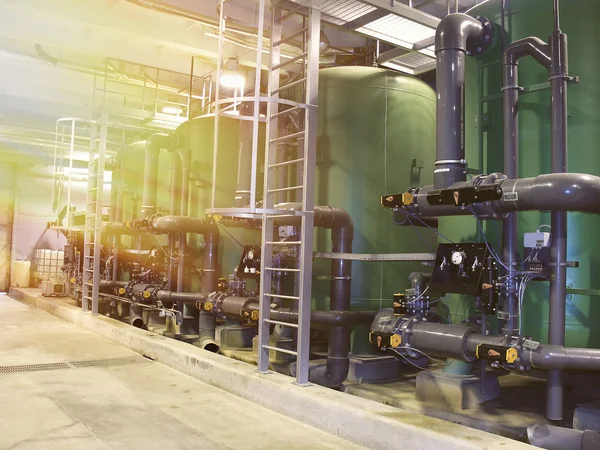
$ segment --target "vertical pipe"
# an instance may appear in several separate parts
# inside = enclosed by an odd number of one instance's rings
[[[181,160],[181,189],[180,210],[180,214],[187,216],[189,208],[189,197],[190,175],[191,156],[191,152],[189,148],[187,149],[181,149],[179,153]]]
[[[519,145],[518,124],[518,101],[519,97],[518,84],[518,66],[516,62],[503,64],[503,127],[504,157],[504,173],[511,179],[517,179],[519,175],[518,149]],[[502,311],[506,316],[501,320],[502,334],[509,335],[519,334],[519,309],[516,278],[509,273],[508,281],[502,292]],[[503,251],[503,260],[508,268],[515,271],[518,269],[518,259],[517,255],[518,241],[518,212],[513,212],[508,214],[502,225]]]
[[[258,4],[257,44],[256,61],[253,108],[252,152],[251,171],[250,208],[254,209],[257,201],[256,194],[257,187],[256,183],[258,171],[258,161],[259,127],[259,116],[262,66],[263,52],[264,23],[265,15],[265,0],[260,0]]]
[[[187,116],[188,122],[191,118],[191,108],[192,104],[193,86],[194,73],[195,57],[196,56],[192,55],[191,60],[190,76],[189,89],[188,105],[187,112]]]
[[[241,207],[251,205],[252,175],[252,167],[253,131],[254,123],[250,120],[239,120],[239,142],[237,184],[235,196],[235,207]],[[240,116],[248,117],[252,117],[253,113],[253,103],[249,102],[243,102],[240,107]]]
[[[466,53],[460,50],[448,49],[437,52],[436,77],[437,89],[436,118],[437,122],[436,145],[437,150],[434,174],[434,185],[436,189],[446,188],[457,182],[466,180],[466,163],[464,159],[464,139],[463,122],[464,100],[465,65]]]
[[[72,119],[71,132],[70,152],[69,163],[69,183],[67,193],[67,216],[66,214],[67,221],[66,226],[71,228],[71,199],[72,181],[73,165],[74,151],[75,129],[75,119]],[[96,192],[96,199],[99,194],[99,192]]]
[[[171,157],[171,169],[170,192],[170,208],[169,213],[172,215],[180,215],[180,200],[179,196],[181,189],[181,159],[178,152],[172,152]]]
[[[178,265],[177,288],[177,292],[183,292],[184,290],[185,261],[186,234],[187,233],[183,232],[179,234],[179,256]]]
[[[212,179],[211,202],[211,207],[213,210],[216,206],[217,188],[217,170],[219,142],[219,132],[220,106],[220,80],[222,73],[223,58],[224,36],[225,22],[224,17],[224,0],[219,0],[219,32],[216,77],[216,86],[214,110],[215,116],[214,121],[213,144],[213,156]]]
[[[567,37],[558,30],[558,9],[555,9],[555,23],[556,30],[550,38],[550,47],[552,58],[550,74],[551,96],[552,159],[552,173],[565,173],[567,169],[567,78],[568,70]],[[553,345],[564,345],[566,304],[566,273],[567,251],[567,212],[552,212],[551,217],[551,266],[549,328],[548,344]],[[551,370],[548,372],[546,417],[551,420],[561,420],[563,416],[563,383],[562,370]],[[558,2],[555,0],[555,8],[558,8]]]

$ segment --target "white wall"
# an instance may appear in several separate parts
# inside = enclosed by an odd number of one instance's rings
[[[25,170],[18,171],[16,183],[16,197],[14,219],[13,248],[13,260],[18,259],[31,260],[37,249],[45,249],[62,250],[66,242],[66,238],[58,231],[48,229],[46,223],[56,221],[57,214],[52,211],[52,190],[53,182],[51,176],[32,170]],[[72,184],[71,202],[80,212],[85,209],[87,182],[83,181],[77,181]],[[110,196],[110,187],[105,185],[104,204],[108,204]]]

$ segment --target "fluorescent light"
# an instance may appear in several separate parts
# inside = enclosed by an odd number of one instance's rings
[[[167,114],[178,115],[182,114],[183,113],[183,109],[172,106],[166,106],[162,108],[162,112]]]

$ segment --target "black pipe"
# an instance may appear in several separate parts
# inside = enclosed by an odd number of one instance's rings
[[[129,323],[134,327],[144,329],[147,327],[143,319],[142,314],[142,307],[137,305],[131,304],[129,310],[130,308]]]
[[[476,359],[477,347],[481,344],[501,347],[505,346],[506,336],[498,335],[479,335],[474,327],[466,325],[455,325],[424,322],[418,322],[408,326],[410,331],[407,335],[408,345],[429,354],[471,362]],[[600,349],[568,348],[558,345],[552,345],[538,344],[535,349],[521,348],[519,354],[521,364],[538,369],[557,370],[600,371]]]
[[[181,187],[180,206],[179,208],[180,214],[185,216],[188,215],[189,205],[190,174],[191,158],[191,151],[188,149],[181,149],[177,152],[181,161]]]
[[[182,164],[181,157],[179,152],[172,152],[171,157],[171,169],[170,192],[170,209],[169,211],[170,215],[180,215],[180,207],[181,207],[179,198],[181,190],[181,168]]]
[[[465,14],[450,14],[442,19],[438,25],[435,38],[437,94],[436,111],[436,158],[434,176],[434,184],[437,189],[446,188],[457,182],[466,181],[466,166],[464,140],[464,101],[465,63],[466,55],[481,53],[489,44],[491,40],[491,23],[486,19],[478,20]]]
[[[159,154],[161,148],[170,148],[174,143],[167,134],[161,133],[154,133],[147,140],[145,146],[144,179],[141,210],[141,217],[146,217],[156,211],[157,205],[158,172],[159,166]]]
[[[350,328],[342,326],[332,326],[329,331],[329,348],[326,368],[317,366],[309,371],[309,381],[329,387],[337,387],[347,378],[349,368]],[[352,219],[348,212],[342,209],[328,206],[314,206],[315,218],[314,223],[316,227],[331,229],[332,238],[332,251],[338,253],[351,253],[354,236],[354,227]],[[330,310],[337,311],[350,310],[351,290],[351,261],[333,259],[331,263]],[[294,211],[301,210],[301,203],[285,203],[276,205],[275,209]],[[277,223],[282,223],[290,221],[297,224],[298,218],[284,218],[277,219]]]
[[[559,30],[559,9],[558,0],[554,1],[555,30],[550,38],[550,50],[552,58],[549,75],[551,93],[552,173],[567,173],[567,157],[568,147],[567,124],[567,90],[568,68],[567,37]],[[551,249],[550,266],[551,264],[549,311],[549,327],[548,344],[561,346],[565,344],[566,291],[567,235],[567,213],[563,211],[556,211],[551,214]],[[562,372],[558,370],[552,370],[548,372],[546,417],[551,420],[561,420],[563,416],[563,387]]]
[[[531,56],[548,69],[550,62],[547,44],[537,38],[526,38],[511,43],[503,53],[502,65],[503,75],[503,113],[504,173],[508,178],[517,179],[519,175],[519,153],[518,104],[520,87],[518,85],[518,69],[519,59],[526,56]],[[502,334],[514,335],[519,333],[519,313],[517,281],[514,277],[509,277],[501,293],[501,307],[507,318],[500,320]],[[518,213],[513,212],[508,214],[503,223],[502,229],[503,255],[504,264],[515,272],[518,268]]]
[[[201,293],[195,293],[177,292],[166,290],[158,290],[155,297],[163,303],[171,303],[181,302],[190,304],[195,304],[206,301],[208,295]]]
[[[564,370],[591,371],[600,371],[600,349],[576,348],[567,348],[560,345],[541,345],[534,350],[525,350],[522,352],[524,361],[535,368],[549,370],[549,374],[555,370],[560,371]]]
[[[100,280],[99,283],[99,291],[102,292],[108,292],[116,288],[126,288],[129,284],[131,282],[126,281],[110,280]]]
[[[488,202],[472,204],[472,209],[484,219],[503,219],[505,214],[515,211],[565,211],[595,213],[600,213],[600,177],[593,175],[577,173],[555,173],[540,175],[536,177],[517,179],[504,179],[498,178],[498,174],[487,175],[491,178],[497,178],[492,183],[500,187],[501,191],[500,199]],[[426,196],[434,190],[432,186],[423,186],[413,191],[413,203],[405,208],[409,211],[422,217],[436,217],[465,215],[472,214],[469,210],[453,205],[447,205],[429,204]],[[472,183],[459,183],[451,189],[472,186]]]
[[[215,340],[216,328],[216,320],[215,315],[207,311],[201,310],[199,313],[199,346],[205,350],[216,353],[220,350]]]
[[[239,120],[239,142],[237,184],[235,195],[235,207],[243,207],[250,204],[250,197],[252,174],[252,157],[253,135],[253,121],[249,120]],[[254,102],[243,102],[240,106],[240,116],[253,116],[254,110]]]
[[[537,447],[549,450],[597,450],[600,446],[600,432],[588,430],[583,431],[542,424],[537,424],[528,428],[527,432],[529,443]]]

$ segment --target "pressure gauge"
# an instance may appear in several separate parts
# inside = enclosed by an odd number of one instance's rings
[[[460,265],[464,263],[466,258],[466,254],[464,252],[460,251],[453,251],[451,257],[451,262],[455,265]]]

